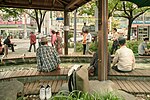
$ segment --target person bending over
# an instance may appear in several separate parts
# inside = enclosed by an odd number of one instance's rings
[[[120,47],[121,48],[117,50],[114,57],[113,61],[112,68],[113,69],[119,72],[130,72],[134,69],[135,63],[135,58],[132,50],[126,47],[126,43],[125,45],[126,41],[125,38],[121,37],[118,39],[118,40]]]
[[[37,63],[38,67],[37,65],[37,70],[41,72],[48,72],[52,71],[56,69],[59,69],[60,59],[57,52],[56,52],[55,48],[48,46],[48,41],[46,37],[42,37],[41,40],[41,46],[37,48],[36,56],[37,58]]]

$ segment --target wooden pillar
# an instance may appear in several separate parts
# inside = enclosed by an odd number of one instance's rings
[[[69,26],[69,22],[68,11],[66,9],[64,12],[64,54],[67,55],[68,55],[68,33],[69,29],[68,31]]]
[[[107,80],[107,74],[108,58],[108,46],[107,48],[108,44],[108,0],[98,0],[98,56],[99,60],[98,67],[98,80],[103,81]]]

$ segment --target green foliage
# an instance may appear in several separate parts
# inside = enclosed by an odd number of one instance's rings
[[[67,91],[62,91],[60,92],[51,98],[51,100],[125,100],[122,98],[118,97],[112,93],[110,92],[111,93],[107,93],[104,95],[96,93],[92,95],[93,94],[85,93],[84,93],[80,91],[74,91],[70,93]]]
[[[108,0],[108,18],[111,17],[115,9],[118,4],[119,0]]]
[[[137,53],[138,55],[138,45],[143,41],[127,41],[127,44],[126,44],[128,48],[130,48],[136,56]]]
[[[119,1],[117,6],[115,8],[115,12],[117,12],[113,14],[113,16],[118,17],[122,17],[127,19],[128,21],[128,33],[127,40],[130,40],[131,30],[132,22],[138,17],[150,9],[149,7],[139,8],[134,4],[130,2],[123,2]]]
[[[135,55],[139,54],[138,53],[138,48],[139,44],[143,41],[127,41],[126,46],[132,50]],[[92,43],[90,45],[90,51],[95,52],[98,48],[98,43],[96,42]],[[77,43],[76,48],[77,48],[77,52],[79,52],[83,51],[83,48],[82,43]],[[111,52],[112,45],[113,41],[108,41],[108,51]],[[150,42],[148,45],[148,48],[150,48]]]
[[[97,51],[98,47],[98,43],[96,42],[92,42],[90,45],[89,49],[91,49],[89,50],[93,52]]]
[[[72,36],[73,38],[73,33],[69,33],[68,36],[68,41]]]
[[[29,9],[31,10],[26,9],[16,8],[9,8],[1,7],[0,10],[3,12],[2,17],[3,19],[7,20],[12,17],[17,21],[19,17],[23,17],[21,16],[25,13],[29,15],[29,17],[30,17],[36,21],[38,29],[38,33],[39,31],[41,34],[41,30],[42,24],[43,22],[47,11],[45,10]]]
[[[93,0],[88,3],[84,5],[78,9],[79,15],[81,15],[85,14],[94,16],[95,9],[96,5],[95,0]]]
[[[83,51],[83,47],[82,43],[78,42],[77,44],[76,42],[76,51],[79,52]]]
[[[85,14],[94,16],[95,10],[97,4],[97,0],[91,0],[90,2],[84,5],[78,9],[79,15],[81,15]],[[111,17],[113,12],[114,12],[115,8],[118,4],[119,0],[108,0],[108,18]]]
[[[23,9],[13,8],[0,7],[0,10],[4,13],[0,16],[2,16],[3,20],[7,20],[12,17],[13,18],[14,18],[16,22],[20,16],[21,18],[22,12],[23,14]]]

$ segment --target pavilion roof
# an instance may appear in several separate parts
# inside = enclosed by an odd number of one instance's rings
[[[0,7],[7,7],[18,8],[33,9],[40,9],[44,10],[57,11],[63,11],[65,10],[72,11],[85,4],[90,1],[92,0],[0,0]]]

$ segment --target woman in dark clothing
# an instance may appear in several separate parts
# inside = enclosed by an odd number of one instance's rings
[[[92,59],[90,63],[91,69],[92,67],[94,71],[93,74],[95,76],[99,75],[98,74],[98,52],[97,50],[94,54]],[[108,54],[108,63],[107,72],[109,73],[111,62],[111,57],[109,53]]]
[[[9,35],[4,41],[4,45],[5,44],[9,47],[11,47],[12,52],[16,52],[14,50],[14,44],[12,42],[11,44],[10,37]]]

